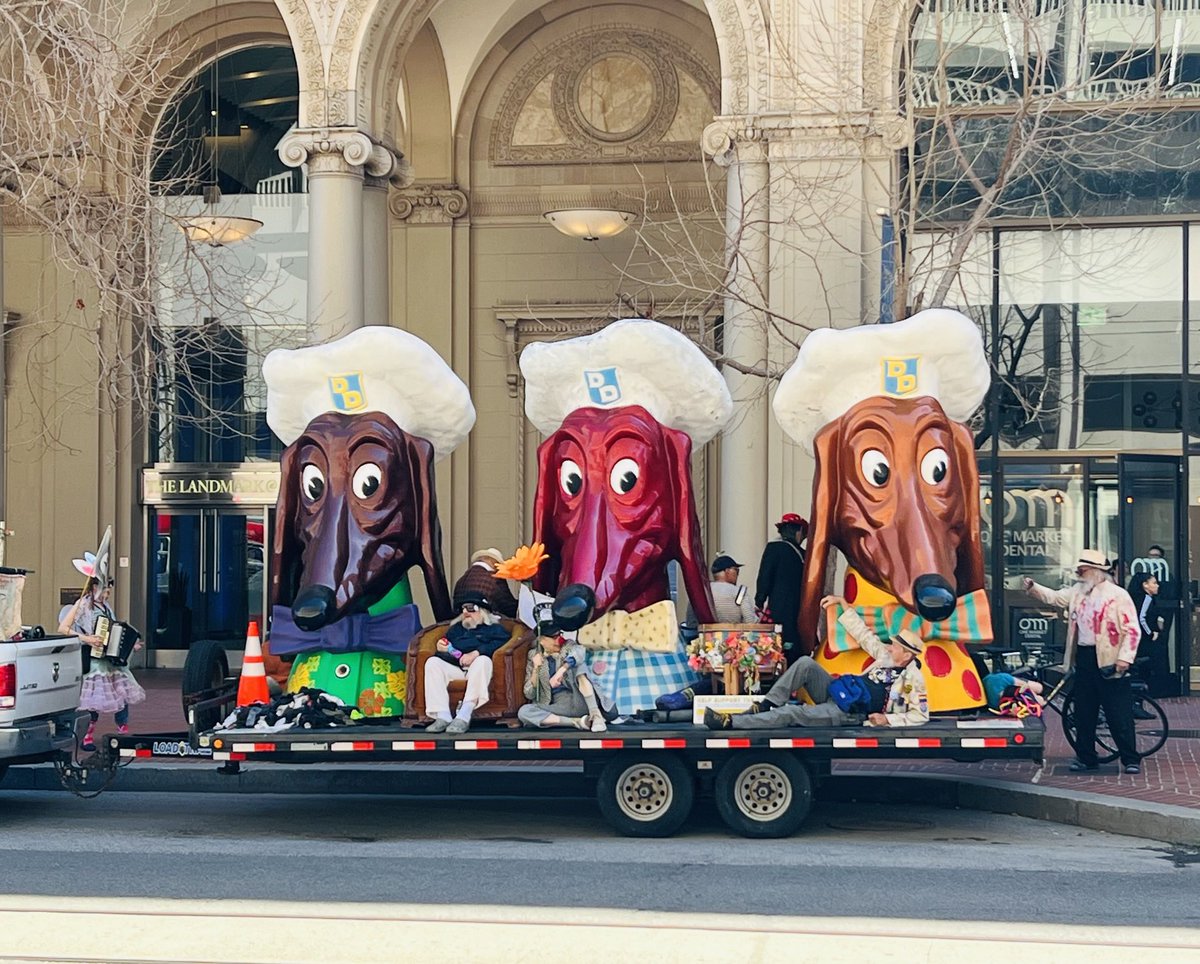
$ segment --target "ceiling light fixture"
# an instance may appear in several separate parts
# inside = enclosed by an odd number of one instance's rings
[[[633,213],[625,211],[590,208],[564,209],[547,212],[544,216],[559,232],[570,237],[590,241],[613,237],[623,232],[636,217]]]

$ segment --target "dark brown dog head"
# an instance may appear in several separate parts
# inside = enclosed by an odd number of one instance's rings
[[[436,617],[450,618],[450,604],[441,553],[441,534],[434,487],[434,451],[430,442],[402,431],[391,418],[377,411],[356,416],[328,412],[313,419],[302,434],[283,452],[274,549],[273,599],[276,605],[290,605],[298,627],[312,631],[350,613],[362,611],[384,597],[414,564],[422,568]]]
[[[801,634],[808,649],[812,649],[830,547],[838,547],[865,579],[896,596],[904,607],[928,620],[941,621],[953,613],[958,596],[983,587],[984,576],[980,531],[978,476],[971,434],[964,425],[951,421],[932,397],[904,399],[873,397],[863,400],[821,430],[815,440],[816,464],[813,523],[801,610]]]
[[[634,611],[670,597],[666,564],[678,559],[689,597],[701,622],[713,622],[711,595],[690,476],[691,441],[688,434],[665,427],[639,405],[608,410],[585,408],[574,410],[538,450],[539,473],[535,507],[535,540],[543,543],[551,558],[538,575],[538,589],[552,593],[573,582],[595,588],[597,616],[610,609]]]

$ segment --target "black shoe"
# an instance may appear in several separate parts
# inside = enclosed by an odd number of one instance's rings
[[[1128,764],[1123,767],[1123,771],[1125,774],[1136,775],[1141,773],[1140,764]]]
[[[704,725],[710,729],[715,730],[732,729],[732,721],[729,715],[717,712],[710,707],[705,709],[703,719]]]
[[[1078,759],[1073,759],[1068,766],[1069,772],[1075,772],[1094,771],[1099,769],[1098,764],[1090,764]]]
[[[1156,718],[1154,714],[1146,710],[1144,706],[1140,703],[1136,703],[1133,708],[1132,713],[1134,720],[1153,720]]]
[[[748,711],[749,713],[754,714],[770,711],[777,708],[774,704],[767,700],[763,699],[754,702]]]

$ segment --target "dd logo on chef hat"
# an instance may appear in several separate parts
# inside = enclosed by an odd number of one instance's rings
[[[584,371],[585,381],[590,399],[597,405],[609,405],[618,401],[621,397],[621,392],[615,366],[602,369]]]

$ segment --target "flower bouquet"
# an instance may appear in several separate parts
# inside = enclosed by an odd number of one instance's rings
[[[704,673],[724,673],[726,694],[741,692],[741,683],[745,682],[745,692],[755,693],[760,690],[762,672],[772,672],[783,664],[784,656],[780,636],[771,629],[756,629],[724,624],[701,625],[699,636],[688,647],[688,662],[692,669]]]

